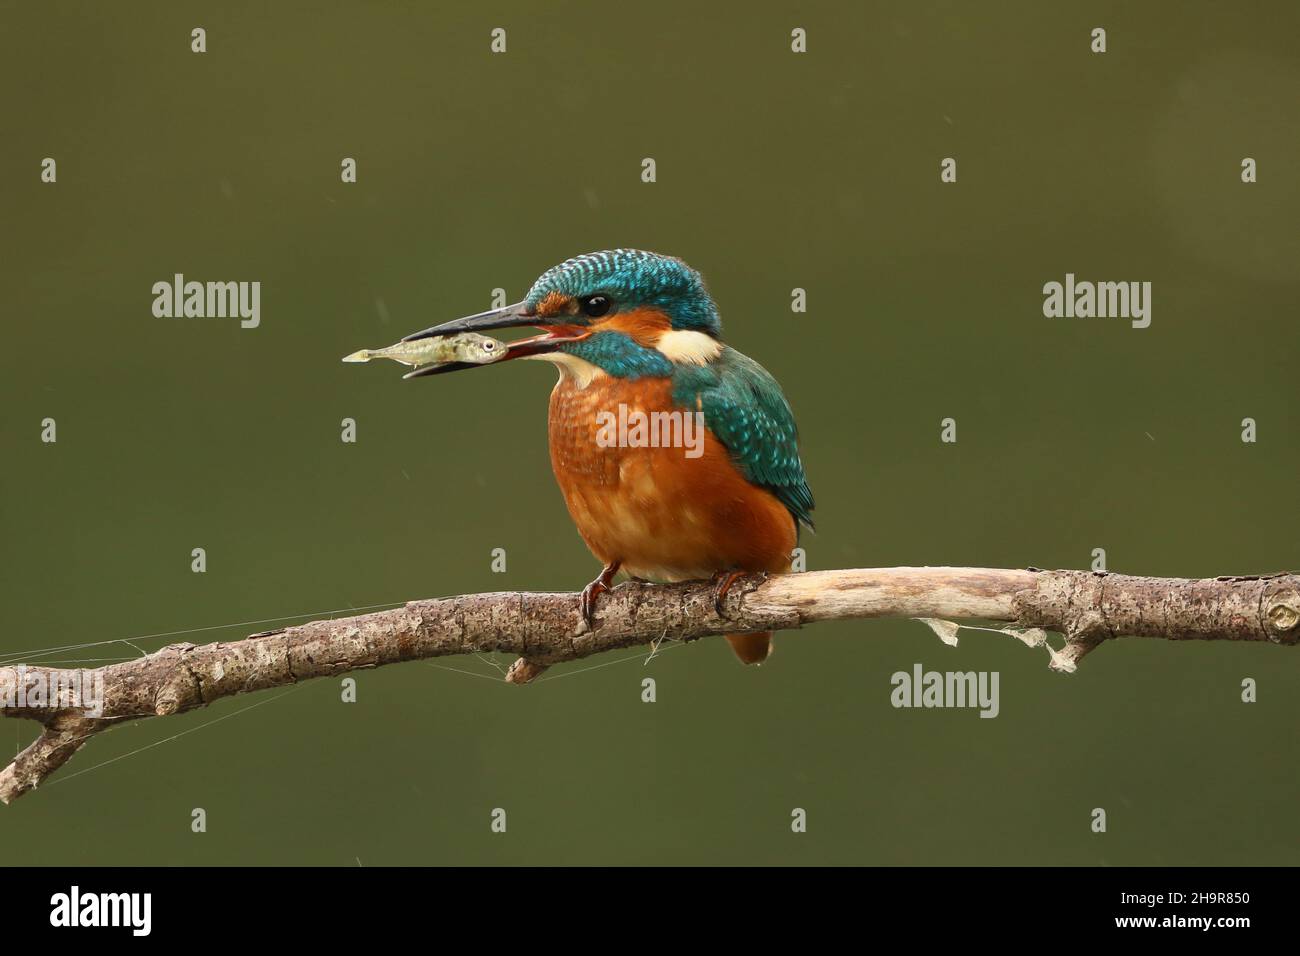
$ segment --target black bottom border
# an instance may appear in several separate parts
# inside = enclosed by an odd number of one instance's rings
[[[126,943],[201,937],[211,932],[258,940],[301,943],[398,940],[437,924],[458,935],[485,928],[493,936],[541,932],[542,922],[565,923],[584,936],[607,927],[618,934],[646,932],[652,940],[679,927],[694,936],[716,928],[733,942],[762,937],[780,927],[819,936],[837,927],[867,940],[919,934],[926,941],[995,939],[1001,936],[1193,938],[1230,942],[1251,934],[1284,932],[1296,907],[1296,870],[1284,868],[799,868],[258,868],[53,868],[11,869],[0,909],[16,940],[38,935],[116,938]],[[143,935],[145,897],[116,894],[148,894],[148,933]],[[84,926],[87,921],[114,920],[119,926]]]

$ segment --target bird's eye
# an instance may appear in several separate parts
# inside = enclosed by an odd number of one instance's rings
[[[603,295],[593,295],[582,300],[582,309],[585,315],[592,318],[598,318],[607,314],[610,310],[612,306],[611,300],[607,297]]]

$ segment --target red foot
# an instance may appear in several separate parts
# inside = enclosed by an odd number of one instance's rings
[[[724,608],[723,602],[728,592],[736,580],[744,576],[745,571],[722,571],[714,575],[714,580],[717,584],[714,597],[715,610],[718,616],[723,618],[727,617]]]
[[[580,611],[582,619],[588,629],[594,628],[594,613],[596,600],[599,595],[610,590],[612,581],[621,566],[621,562],[615,561],[605,566],[597,578],[587,585],[581,593],[580,604]]]

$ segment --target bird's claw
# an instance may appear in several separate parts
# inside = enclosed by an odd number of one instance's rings
[[[728,617],[724,604],[725,597],[736,580],[744,576],[744,571],[732,571],[718,572],[713,579],[716,584],[714,595],[714,606],[717,616],[724,619]]]
[[[581,593],[580,604],[580,610],[584,632],[592,629],[595,623],[594,616],[596,600],[599,595],[610,590],[609,586],[598,579],[586,585]]]
[[[580,615],[581,619],[577,634],[584,634],[594,629],[595,623],[594,617],[596,601],[599,595],[612,590],[611,583],[619,568],[619,563],[613,563],[605,567],[597,578],[583,588],[580,598]]]

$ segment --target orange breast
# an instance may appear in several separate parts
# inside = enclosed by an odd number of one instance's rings
[[[591,551],[603,562],[621,561],[629,575],[660,580],[699,578],[726,570],[786,572],[797,536],[793,517],[771,492],[750,484],[733,465],[726,448],[705,430],[696,431],[697,420],[658,418],[660,438],[696,439],[695,450],[681,446],[648,447],[649,431],[635,431],[636,414],[672,413],[671,383],[664,379],[624,380],[600,374],[583,388],[573,378],[562,376],[550,398],[549,435],[553,469],[572,518]],[[624,431],[610,425],[621,419],[634,426]]]

